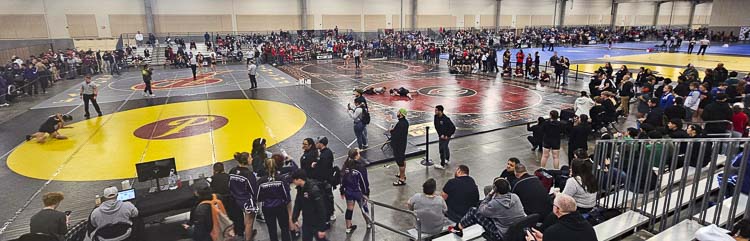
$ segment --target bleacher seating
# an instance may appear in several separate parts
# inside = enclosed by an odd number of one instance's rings
[[[705,220],[701,220],[700,213],[697,214],[693,217],[695,220],[702,221],[707,224],[713,223],[719,226],[727,225],[727,218],[730,214],[730,207],[734,198],[730,197],[723,200],[722,203],[722,207],[718,218],[718,222],[714,223],[713,220],[715,215],[718,208],[718,204],[706,209]],[[736,219],[744,214],[747,202],[748,196],[745,194],[740,194],[735,215],[732,219]]]
[[[633,211],[628,211],[595,226],[594,227],[597,237],[598,241],[605,241],[612,240],[619,237],[624,234],[648,222],[649,218],[637,212]]]
[[[662,241],[689,240],[693,240],[695,232],[700,228],[704,226],[693,220],[688,219],[681,222],[671,227],[646,240],[649,241]]]

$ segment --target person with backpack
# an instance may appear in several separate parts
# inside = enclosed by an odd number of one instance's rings
[[[269,237],[271,241],[278,241],[277,227],[276,222],[281,230],[281,239],[284,241],[291,241],[290,224],[289,214],[291,209],[291,199],[289,187],[289,183],[285,182],[280,176],[281,173],[276,164],[276,159],[270,158],[265,159],[265,168],[269,175],[260,180],[260,184],[258,192],[258,201],[262,203],[262,211],[265,217],[267,228],[268,226]]]
[[[317,180],[320,185],[321,185],[319,189],[322,191],[325,205],[325,213],[330,216],[330,221],[335,221],[336,217],[334,213],[333,191],[334,185],[334,156],[332,151],[327,147],[328,143],[327,137],[322,136],[317,139],[316,147],[319,151],[319,156],[316,162],[313,162],[312,167],[313,172],[311,174],[311,178]]]
[[[346,199],[347,209],[345,214],[346,224],[346,233],[351,234],[357,227],[357,225],[352,225],[352,221],[353,211],[355,203],[359,205],[365,220],[368,224],[367,228],[370,228],[369,224],[370,222],[367,200],[370,193],[369,182],[365,161],[361,159],[360,151],[358,149],[354,148],[349,150],[347,159],[344,164],[341,174],[341,188],[339,188],[342,199]]]
[[[203,181],[198,181],[191,187],[193,190],[199,204],[190,211],[190,218],[188,222],[182,225],[194,241],[214,241],[211,236],[211,232],[213,229],[213,225],[212,208],[210,202],[213,198],[212,190],[208,183]]]
[[[367,133],[365,132],[365,128],[366,124],[365,121],[369,122],[369,115],[366,110],[365,105],[360,99],[355,99],[355,103],[354,107],[347,105],[349,117],[353,119],[354,125],[353,123],[354,134],[355,134],[358,146],[361,150],[366,148],[366,137]],[[367,114],[367,120],[365,118],[365,114]]]
[[[435,108],[434,125],[439,137],[439,145],[440,161],[441,159],[440,165],[433,166],[438,169],[444,169],[444,166],[450,162],[450,156],[449,143],[451,138],[455,132],[456,128],[451,119],[444,114],[444,107],[441,105],[437,105]]]

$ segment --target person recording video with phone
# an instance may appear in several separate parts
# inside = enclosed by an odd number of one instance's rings
[[[62,212],[57,210],[64,197],[63,193],[59,192],[51,192],[43,195],[42,199],[44,206],[40,211],[31,217],[30,224],[30,233],[41,233],[50,235],[55,237],[59,240],[63,240],[68,228],[70,212]]]

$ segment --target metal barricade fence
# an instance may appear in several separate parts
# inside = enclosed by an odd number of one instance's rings
[[[369,200],[370,205],[371,203],[370,212],[370,219],[372,227],[378,226],[386,229],[408,238],[413,240],[413,238],[407,231],[399,230],[386,224],[384,224],[375,220],[375,212],[376,206],[382,207],[388,209],[411,215],[414,219],[417,233],[417,241],[419,241],[422,239],[421,226],[421,221],[415,212],[403,209],[398,208],[390,205],[375,201]],[[377,240],[375,237],[375,233],[374,229],[371,233],[371,240]]]
[[[750,208],[750,202],[739,204],[741,194],[745,201],[747,193],[742,193],[742,186],[747,174],[748,157],[750,150],[750,138],[701,138],[697,139],[625,139],[597,141],[593,159],[595,166],[595,175],[599,181],[600,190],[597,205],[601,207],[637,211],[651,218],[648,226],[653,230],[658,222],[661,231],[687,218],[705,223],[724,224],[731,230],[735,218]],[[718,196],[713,212],[709,212],[709,201],[714,193]],[[729,207],[723,202],[732,197]],[[721,208],[728,208],[729,212],[721,212]],[[733,166],[732,160],[741,157]],[[743,211],[738,213],[739,205]],[[707,218],[707,214],[714,215]],[[729,185],[730,181],[736,184]]]

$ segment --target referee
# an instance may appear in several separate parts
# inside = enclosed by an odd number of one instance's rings
[[[85,81],[81,87],[80,95],[84,103],[84,107],[85,113],[84,117],[87,119],[90,118],[89,106],[89,102],[93,103],[94,108],[98,114],[98,116],[102,116],[102,113],[96,99],[98,94],[98,89],[96,84],[92,83],[91,76],[85,75]]]

